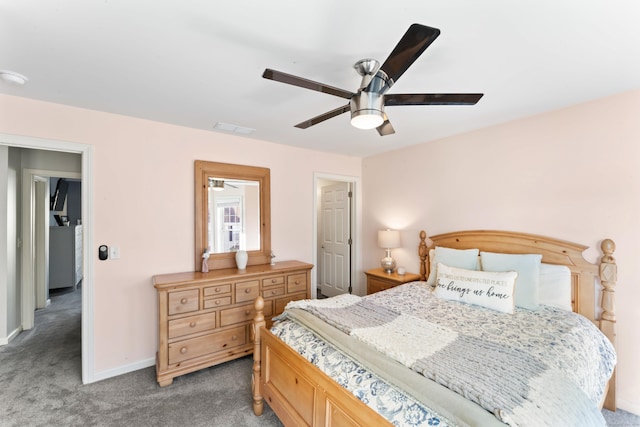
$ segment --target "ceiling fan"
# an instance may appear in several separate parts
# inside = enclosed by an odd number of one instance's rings
[[[222,191],[227,187],[236,188],[237,190],[238,186],[230,184],[228,180],[220,179],[222,178],[217,178],[209,177],[208,182],[208,184],[209,188],[215,191]]]
[[[395,131],[384,111],[384,106],[413,105],[475,105],[484,94],[479,93],[461,94],[390,94],[386,93],[401,76],[440,34],[439,29],[413,23],[409,28],[381,67],[376,59],[363,59],[353,65],[362,78],[361,86],[356,93],[271,69],[265,69],[263,74],[264,78],[348,99],[350,103],[295,125],[298,128],[305,129],[346,112],[351,111],[351,125],[361,129],[376,129],[381,136],[393,134]]]

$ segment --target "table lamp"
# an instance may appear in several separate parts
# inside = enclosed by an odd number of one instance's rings
[[[400,232],[397,230],[392,230],[389,229],[385,230],[380,230],[378,233],[378,244],[380,248],[384,248],[386,251],[386,255],[381,261],[381,265],[385,272],[389,273],[393,272],[396,266],[396,262],[391,256],[391,249],[394,248],[400,247]]]

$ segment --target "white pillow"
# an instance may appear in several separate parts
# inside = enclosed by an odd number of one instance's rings
[[[481,262],[483,271],[492,271],[496,272],[513,271],[518,271],[518,279],[515,292],[515,302],[516,306],[527,309],[536,310],[539,306],[539,274],[542,255],[536,254],[506,254],[486,252],[480,252]]]
[[[430,263],[430,272],[426,283],[431,286],[436,285],[437,269],[438,262],[452,267],[461,268],[469,270],[476,270],[478,269],[477,265],[479,249],[472,249],[462,250],[436,246],[432,253],[429,253]]]
[[[541,263],[540,268],[539,295],[539,303],[569,311],[572,311],[571,296],[572,286],[571,271],[567,266]]]
[[[492,272],[461,269],[437,263],[437,278],[435,292],[436,296],[444,299],[458,301],[470,304],[474,304],[501,312],[512,314],[514,310],[514,288],[518,273],[514,271],[506,272]]]

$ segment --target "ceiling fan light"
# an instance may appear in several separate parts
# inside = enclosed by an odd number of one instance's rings
[[[209,188],[213,190],[214,191],[223,191],[224,189],[224,180],[213,179],[209,179]]]
[[[371,129],[376,128],[384,122],[383,113],[378,110],[360,110],[352,113],[351,121],[351,125],[359,129]]]

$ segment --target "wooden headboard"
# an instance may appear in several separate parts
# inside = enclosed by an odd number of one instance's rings
[[[428,260],[429,250],[437,246],[459,249],[477,248],[481,251],[517,254],[541,254],[543,263],[566,265],[572,272],[572,303],[573,311],[584,316],[596,324],[615,346],[616,333],[615,328],[616,323],[614,295],[617,278],[617,266],[612,255],[615,250],[615,243],[609,239],[603,240],[601,244],[603,255],[598,264],[593,264],[584,259],[582,254],[589,247],[583,245],[543,236],[516,232],[485,230],[455,232],[430,236],[428,240],[426,232],[421,230],[419,249],[421,281],[427,279],[430,264]],[[605,408],[615,410],[615,371],[604,403]]]

